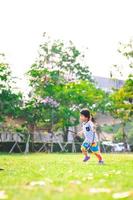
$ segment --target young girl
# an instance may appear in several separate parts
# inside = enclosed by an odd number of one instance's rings
[[[88,109],[85,109],[80,112],[80,121],[82,122],[83,126],[83,132],[85,139],[81,147],[81,150],[85,157],[83,161],[85,162],[89,160],[90,159],[90,155],[89,157],[88,153],[89,148],[95,155],[98,158],[99,164],[104,164],[104,162],[100,152],[99,147],[97,141],[97,135],[96,135],[93,122],[91,121],[91,117],[90,113]]]

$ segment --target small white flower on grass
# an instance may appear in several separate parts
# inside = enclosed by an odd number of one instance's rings
[[[0,191],[0,198],[1,200],[6,199],[8,198],[7,193],[6,195],[5,191]]]
[[[87,176],[82,179],[83,181],[92,180],[94,179],[93,173],[88,173]]]
[[[101,179],[100,178],[99,183],[103,183],[107,180],[104,179]]]
[[[115,193],[111,196],[115,199],[121,199],[126,198],[132,195],[133,195],[133,192],[129,191],[127,192]]]
[[[115,175],[116,174],[117,175],[121,174],[121,171],[116,171]]]
[[[46,170],[43,166],[42,168],[41,166],[40,171],[45,171]]]
[[[108,177],[109,175],[110,174],[106,172],[105,174],[104,172],[104,176]]]
[[[110,193],[112,191],[108,188],[90,188],[89,191],[89,193],[94,193],[92,194],[101,193]]]
[[[113,170],[108,173],[113,174],[114,174],[118,175],[122,173],[121,172],[120,170]]]
[[[73,173],[73,170],[69,170],[68,173]]]
[[[45,186],[47,184],[43,181],[33,181],[28,184],[31,186]]]
[[[70,184],[76,185],[80,185],[81,183],[81,181],[79,180],[74,180],[70,181]]]
[[[88,176],[93,176],[93,173],[88,173]]]

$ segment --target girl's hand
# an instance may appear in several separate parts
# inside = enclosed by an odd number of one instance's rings
[[[81,137],[83,136],[83,131],[80,131],[80,133],[79,131],[77,135]]]

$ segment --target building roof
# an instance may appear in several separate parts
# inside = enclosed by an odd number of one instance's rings
[[[118,89],[124,85],[124,80],[115,79],[102,77],[96,76],[93,77],[95,82],[96,82],[97,87],[102,89],[106,91],[112,91],[112,88]]]

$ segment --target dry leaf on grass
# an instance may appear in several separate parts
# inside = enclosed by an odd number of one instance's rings
[[[111,189],[107,188],[91,188],[90,187],[89,192],[94,194],[99,193],[110,193],[111,191]]]
[[[70,184],[76,185],[80,185],[81,183],[81,181],[77,180],[74,180],[70,181]]]
[[[84,181],[93,180],[93,177],[91,176],[89,177],[84,177],[82,180]]]
[[[89,173],[86,175],[90,176],[94,176],[93,173]]]
[[[68,173],[73,173],[73,170],[69,170]]]
[[[58,187],[54,188],[54,191],[57,192],[61,193],[64,192],[64,188],[62,187]]]
[[[133,192],[129,191],[127,192],[115,193],[111,196],[115,199],[121,199],[126,198],[132,195],[133,195]]]
[[[0,198],[1,200],[6,199],[8,198],[7,193],[6,195],[5,191],[0,191]]]

